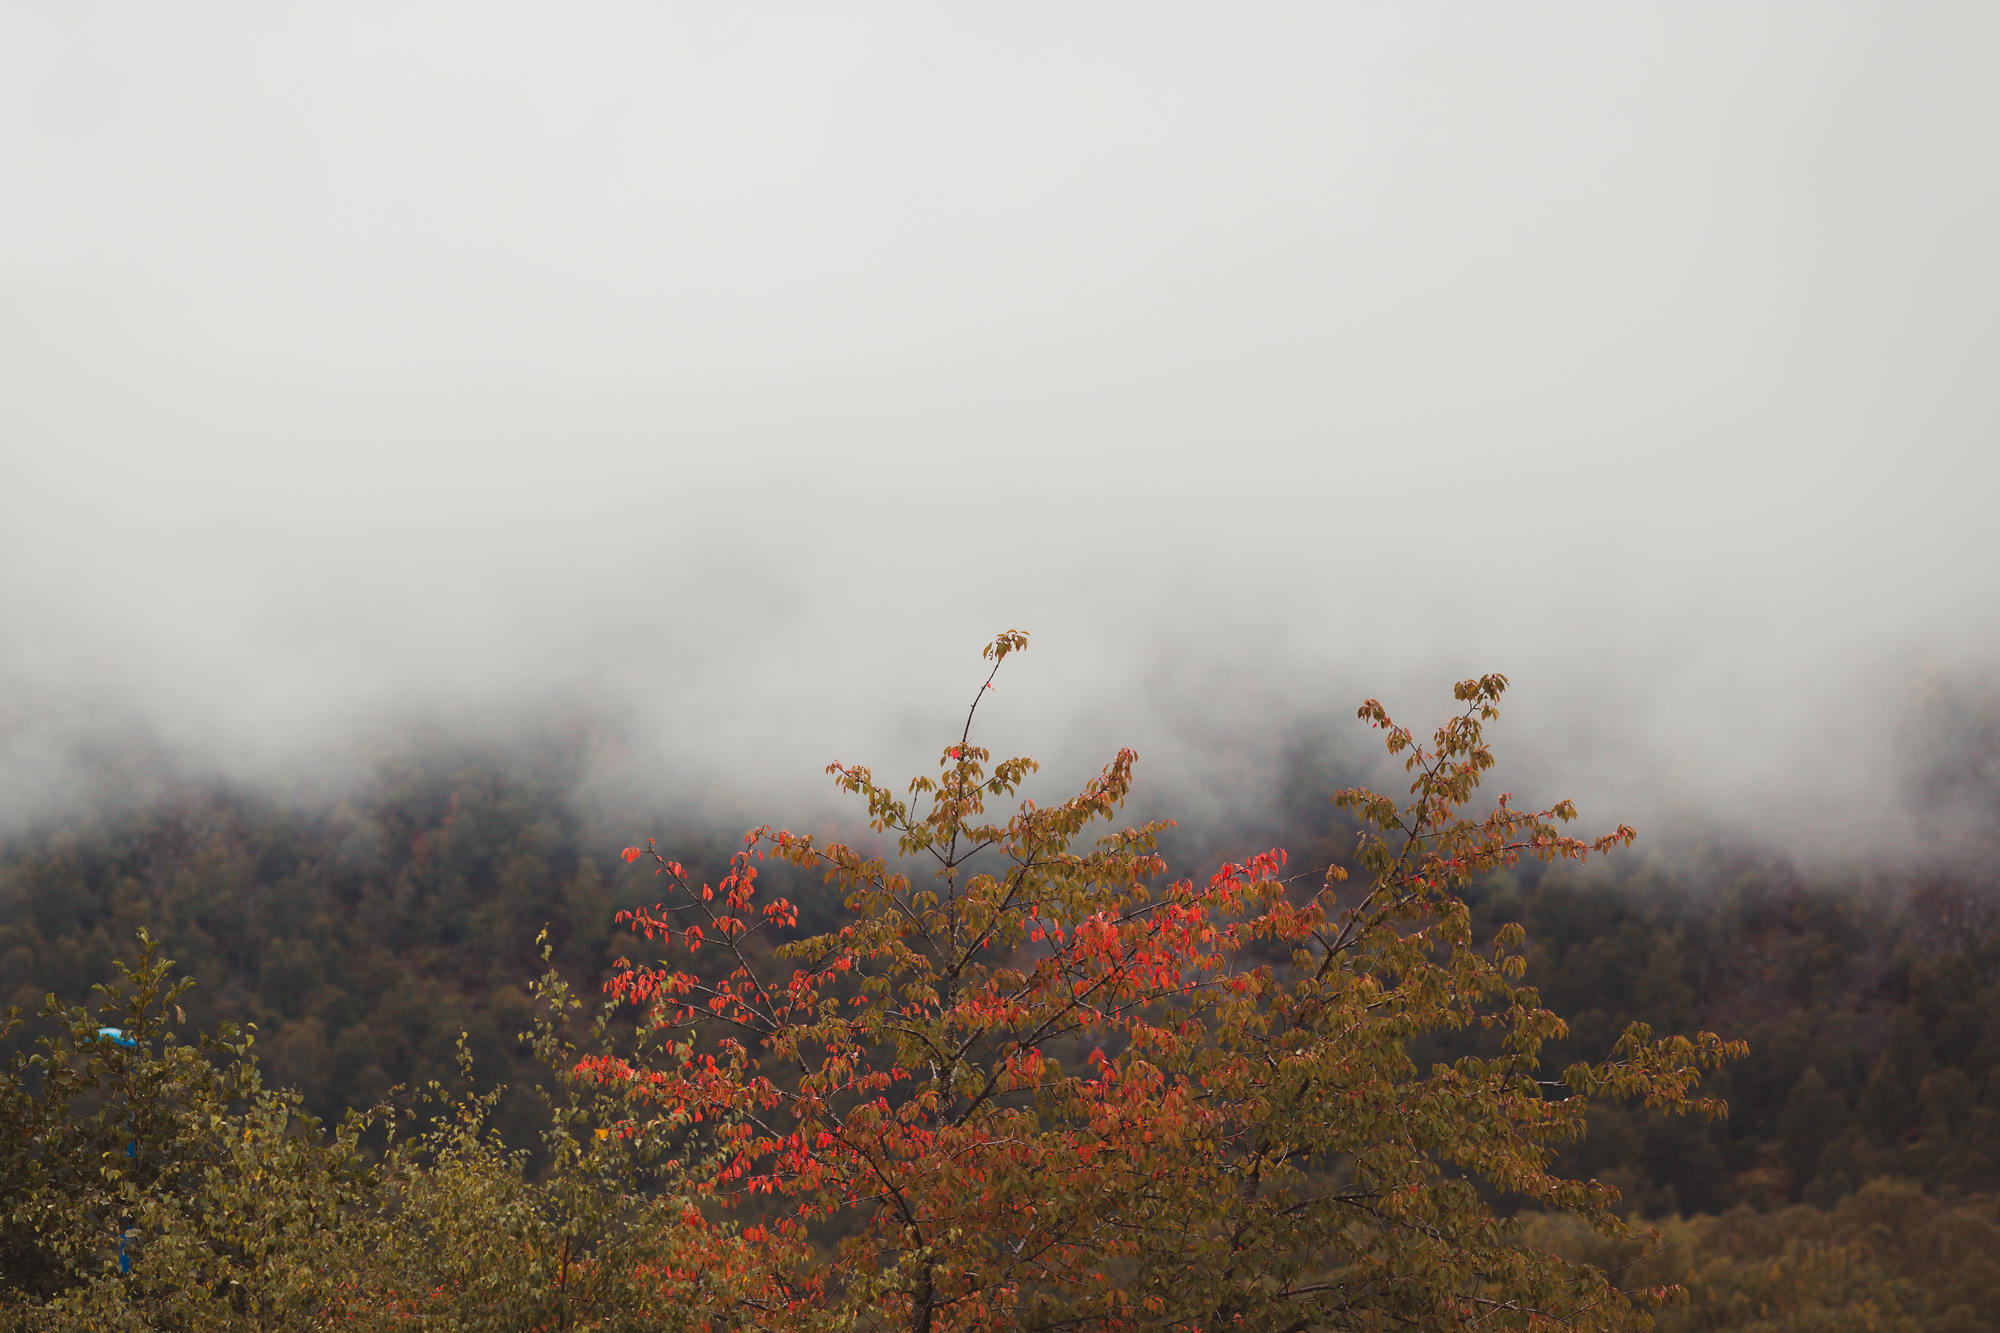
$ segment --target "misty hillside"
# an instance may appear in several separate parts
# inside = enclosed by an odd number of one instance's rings
[[[575,798],[573,765],[511,761],[461,748],[409,754],[334,808],[297,808],[249,795],[189,790],[125,813],[14,836],[0,850],[0,998],[32,1013],[47,991],[76,1002],[146,926],[199,983],[187,1005],[191,1023],[252,1022],[270,1076],[300,1089],[323,1118],[372,1101],[390,1087],[452,1077],[455,1040],[465,1030],[483,1077],[517,1082],[534,1077],[516,1035],[528,1025],[537,933],[547,926],[557,964],[585,990],[598,990],[618,955],[645,955],[645,944],[611,921],[617,909],[652,903],[658,885],[615,850],[650,835],[697,874],[717,878],[742,829],[720,825],[613,827]],[[1631,853],[1588,871],[1523,869],[1480,882],[1470,898],[1482,930],[1516,919],[1528,927],[1531,982],[1573,1026],[1555,1061],[1601,1056],[1629,1020],[1749,1040],[1753,1058],[1716,1076],[1732,1114],[1716,1124],[1607,1110],[1566,1166],[1611,1182],[1645,1216],[1835,1202],[1881,1175],[1951,1190],[2000,1190],[2000,883],[1973,871],[1806,873],[1769,854],[1713,849],[1685,854]],[[1275,841],[1306,867],[1343,858],[1353,834],[1293,772],[1276,786],[1290,797],[1260,828],[1168,835],[1174,873],[1199,874]],[[826,890],[800,883],[791,889],[809,929],[835,917]],[[525,1104],[514,1098],[502,1116],[518,1135]]]
[[[928,1332],[1049,1327],[1132,1327],[1123,1277],[1175,1328],[1644,1327],[1672,1284],[1695,1293],[1669,1333],[1972,1333],[2000,1310],[2000,360],[2000,6],[1955,4],[1184,6],[389,6],[11,7],[0,21],[0,999],[25,1017],[1,1033],[0,1331],[152,1320],[178,1327],[394,1326],[412,1292],[487,1327],[733,1326],[799,1307],[851,1329],[883,1298]],[[693,874],[685,909],[752,844],[787,903],[746,926],[747,879],[718,888],[730,930],[835,928],[752,1029],[799,1067],[768,1079],[733,1033],[753,970],[704,951],[668,988],[709,997],[655,1068],[619,1063],[666,1027],[621,1027],[592,1064],[532,1026],[540,984],[600,999],[649,947],[614,918],[677,885],[632,863],[649,837]],[[957,893],[964,810],[939,797],[900,850],[945,864],[944,908],[887,869],[853,913],[756,826],[898,851],[834,785],[967,769],[968,697],[974,747],[1043,761],[991,789],[1038,803],[977,853],[1028,851],[997,902]],[[1430,806],[1459,789],[1376,742],[1506,691],[1492,751],[1437,749],[1514,803],[1474,829]],[[194,982],[158,1041],[101,1037],[81,1004],[148,931]],[[1164,886],[1135,840],[1074,854],[1065,823],[1131,751],[1123,823],[1173,818]],[[392,1090],[410,1126],[432,1079],[497,1136],[405,1140],[340,1118]],[[1294,877],[1352,869],[1365,907],[1259,878],[1279,845]],[[616,1297],[586,1317],[571,1302],[586,1268]],[[797,1122],[753,1127],[752,1102],[788,1096]],[[1294,1265],[1268,1291],[1247,1255]]]

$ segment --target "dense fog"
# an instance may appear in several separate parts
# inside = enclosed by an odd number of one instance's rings
[[[995,631],[1034,633],[981,712],[987,744],[1048,759],[1047,790],[1068,789],[1129,743],[1157,808],[1225,820],[1266,800],[1300,746],[1351,745],[1361,697],[1434,722],[1455,679],[1498,669],[1516,682],[1497,740],[1524,797],[1576,796],[1590,823],[1633,822],[1653,840],[1747,832],[1789,852],[1901,858],[1960,845],[1991,818],[1996,569],[1993,361],[2000,285],[1994,10],[1848,4],[1779,6],[778,8],[605,7],[589,16],[490,6],[10,10],[0,33],[0,820],[13,827],[194,776],[323,794],[426,727],[513,743],[553,730],[588,736],[596,794],[638,791],[780,821],[825,799],[829,759],[909,770],[955,736]]]

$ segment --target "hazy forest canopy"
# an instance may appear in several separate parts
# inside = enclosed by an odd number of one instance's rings
[[[1976,1238],[2000,1228],[2000,904],[1989,876],[1931,865],[1919,876],[1817,881],[1767,854],[1715,850],[1678,864],[1644,857],[1580,867],[1531,861],[1474,877],[1461,889],[1477,939],[1514,920],[1525,925],[1526,980],[1570,1028],[1543,1056],[1551,1069],[1604,1056],[1629,1022],[1747,1039],[1752,1055],[1707,1075],[1704,1091],[1728,1101],[1729,1118],[1663,1117],[1633,1105],[1593,1107],[1588,1136],[1559,1155],[1556,1171],[1611,1184],[1621,1214],[1664,1224],[1666,1245],[1602,1238],[1559,1219],[1523,1214],[1527,1243],[1623,1275],[1622,1284],[1686,1283],[1692,1304],[1662,1314],[1665,1328],[1742,1329],[1789,1310],[1814,1327],[1973,1328],[2000,1285]],[[302,1110],[330,1125],[399,1087],[511,1088],[473,1121],[531,1155],[517,1187],[501,1154],[426,1145],[434,1157],[401,1159],[405,1218],[429,1189],[495,1206],[565,1159],[530,1088],[550,1085],[549,1049],[526,1044],[549,984],[594,994],[642,944],[612,918],[660,899],[657,880],[577,796],[575,755],[555,746],[532,758],[415,747],[339,808],[293,808],[213,791],[10,840],[0,863],[0,962],[13,1005],[33,1011],[46,991],[75,1002],[148,932],[198,984],[171,999],[188,1032],[250,1024],[266,1083],[299,1091]],[[1273,817],[1296,866],[1354,865],[1356,820],[1305,789],[1312,758],[1280,784],[1292,799]],[[725,879],[743,840],[724,827],[664,831],[693,883]],[[841,916],[838,892],[781,877],[805,935],[830,930]],[[1416,1063],[1451,1057],[1458,1041],[1441,1032],[1411,1041]],[[497,1298],[458,1276],[442,1279],[466,1311]],[[1175,865],[1227,859],[1231,848],[1181,846]],[[1992,759],[1961,749],[1960,770],[1991,777]],[[263,1107],[253,1088],[235,1087],[215,1104]],[[338,1189],[302,1209],[344,1207]],[[34,1289],[17,1266],[13,1300]],[[1975,724],[1966,747],[1992,739]]]

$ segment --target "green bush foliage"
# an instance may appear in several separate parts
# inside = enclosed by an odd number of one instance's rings
[[[490,1128],[497,1092],[455,1093],[434,1082],[405,1108],[386,1100],[328,1129],[299,1109],[299,1094],[264,1086],[249,1034],[229,1028],[183,1040],[181,1000],[191,984],[142,932],[139,961],[98,992],[97,1012],[48,1006],[51,1027],[35,1054],[15,1057],[0,1094],[0,1326],[28,1329],[552,1329],[599,1330],[692,1328],[712,1322],[699,1312],[732,1301],[709,1259],[728,1233],[701,1218],[680,1182],[701,1146],[684,1136],[671,1156],[665,1143],[614,1133],[617,1107],[569,1073],[582,1053],[566,1034],[580,1006],[556,972],[535,987],[543,1007],[526,1039],[552,1076],[537,1172]],[[592,1051],[610,1048],[603,1016],[591,1029]],[[460,1068],[470,1081],[471,1057],[461,1044]]]

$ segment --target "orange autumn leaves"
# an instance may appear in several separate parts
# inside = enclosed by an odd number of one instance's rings
[[[646,1062],[593,1056],[577,1072],[626,1098],[634,1132],[706,1136],[722,1150],[696,1185],[734,1232],[758,1320],[802,1326],[866,1317],[931,1329],[1002,1327],[1043,1320],[1100,1326],[1261,1326],[1376,1310],[1400,1320],[1480,1310],[1496,1328],[1588,1309],[1607,1328],[1641,1317],[1646,1297],[1619,1295],[1602,1274],[1519,1252],[1469,1177],[1616,1228],[1608,1189],[1550,1173],[1555,1147],[1581,1133],[1588,1097],[1616,1095],[1717,1112],[1688,1096],[1700,1071],[1737,1052],[1709,1034],[1677,1045],[1634,1032],[1602,1064],[1574,1066],[1556,1083],[1534,1077],[1537,1051],[1563,1029],[1519,980],[1519,928],[1476,948],[1457,885],[1521,857],[1581,857],[1630,839],[1627,828],[1588,845],[1557,830],[1573,810],[1461,812],[1491,759],[1479,733],[1506,681],[1493,676],[1458,687],[1464,708],[1424,748],[1371,700],[1362,710],[1416,775],[1407,804],[1358,789],[1336,797],[1363,825],[1354,863],[1368,881],[1342,905],[1343,866],[1288,878],[1286,854],[1273,849],[1199,879],[1166,879],[1155,823],[1082,838],[1123,804],[1137,757],[1127,749],[1068,801],[987,820],[986,801],[1018,794],[1035,761],[991,759],[969,736],[988,673],[936,778],[917,776],[900,797],[860,766],[829,766],[839,787],[866,800],[872,830],[896,838],[894,860],[766,826],[749,832],[719,884],[698,884],[652,845],[624,849],[628,864],[649,857],[668,888],[662,902],[619,919],[670,953],[658,964],[624,964],[609,987],[665,1039]],[[840,896],[846,916],[835,929],[803,936],[795,905],[760,888],[759,867],[772,860],[821,875]],[[1487,1033],[1476,1051],[1425,1073],[1408,1058],[1408,1041],[1435,1032]],[[985,650],[994,668],[1027,637],[1011,630]]]

